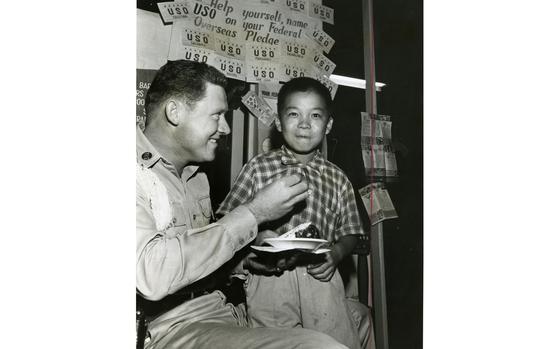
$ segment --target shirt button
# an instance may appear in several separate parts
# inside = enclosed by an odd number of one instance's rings
[[[175,216],[172,220],[172,221],[174,225],[177,221],[177,219]]]
[[[143,160],[148,160],[152,158],[152,154],[149,152],[144,152],[141,157],[142,157]]]

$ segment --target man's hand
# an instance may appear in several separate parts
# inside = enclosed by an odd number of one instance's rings
[[[248,270],[255,274],[262,274],[267,275],[278,274],[282,272],[275,264],[267,264],[263,261],[253,252],[250,252],[243,260],[243,267]]]
[[[279,275],[284,271],[293,268],[296,261],[296,256],[292,255],[285,256],[281,254],[277,254],[273,259],[269,258],[265,261],[254,253],[249,253],[244,259],[243,267],[259,274],[274,274]],[[254,245],[260,246],[264,244],[264,239],[279,237],[278,233],[271,230],[263,230],[257,234],[257,236],[254,241]]]
[[[251,252],[244,258],[243,265],[244,268],[249,270],[254,273],[259,274],[265,274],[269,275],[280,272],[276,264],[270,264],[260,258],[253,252]],[[254,245],[260,246],[264,243],[264,239],[269,238],[274,238],[278,236],[278,234],[271,230],[264,230],[258,233],[254,241]]]
[[[275,238],[279,236],[275,231],[269,230],[265,230],[258,232],[258,233],[254,241],[254,245],[260,246],[263,245],[264,241],[264,239],[271,238]]]
[[[256,218],[258,224],[265,222],[274,220],[281,217],[290,212],[295,204],[307,198],[308,194],[307,190],[308,188],[307,183],[298,175],[291,175],[280,179],[270,184],[258,192],[252,201],[248,202],[246,205]]]

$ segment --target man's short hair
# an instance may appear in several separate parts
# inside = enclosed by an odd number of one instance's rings
[[[203,99],[206,93],[206,83],[218,85],[226,89],[227,85],[227,80],[225,76],[215,68],[204,63],[184,60],[178,60],[174,61],[169,61],[159,69],[148,90],[145,100],[146,115],[149,117],[154,109],[171,97],[182,97],[187,104],[191,106]]]
[[[298,92],[313,92],[319,95],[323,100],[327,109],[328,116],[332,116],[332,100],[331,95],[327,87],[317,80],[309,77],[298,77],[286,82],[281,88],[278,94],[277,112],[279,116],[285,106],[286,100],[290,94]]]

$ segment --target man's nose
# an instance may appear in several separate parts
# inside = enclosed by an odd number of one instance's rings
[[[231,130],[226,120],[224,115],[220,115],[218,126],[218,132],[220,132],[222,134],[227,135],[231,133]]]

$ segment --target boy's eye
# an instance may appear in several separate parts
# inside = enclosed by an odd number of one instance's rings
[[[290,112],[286,115],[289,117],[296,117],[299,115],[295,112]]]
[[[318,113],[314,113],[311,115],[313,117],[311,118],[320,119],[322,115]]]

